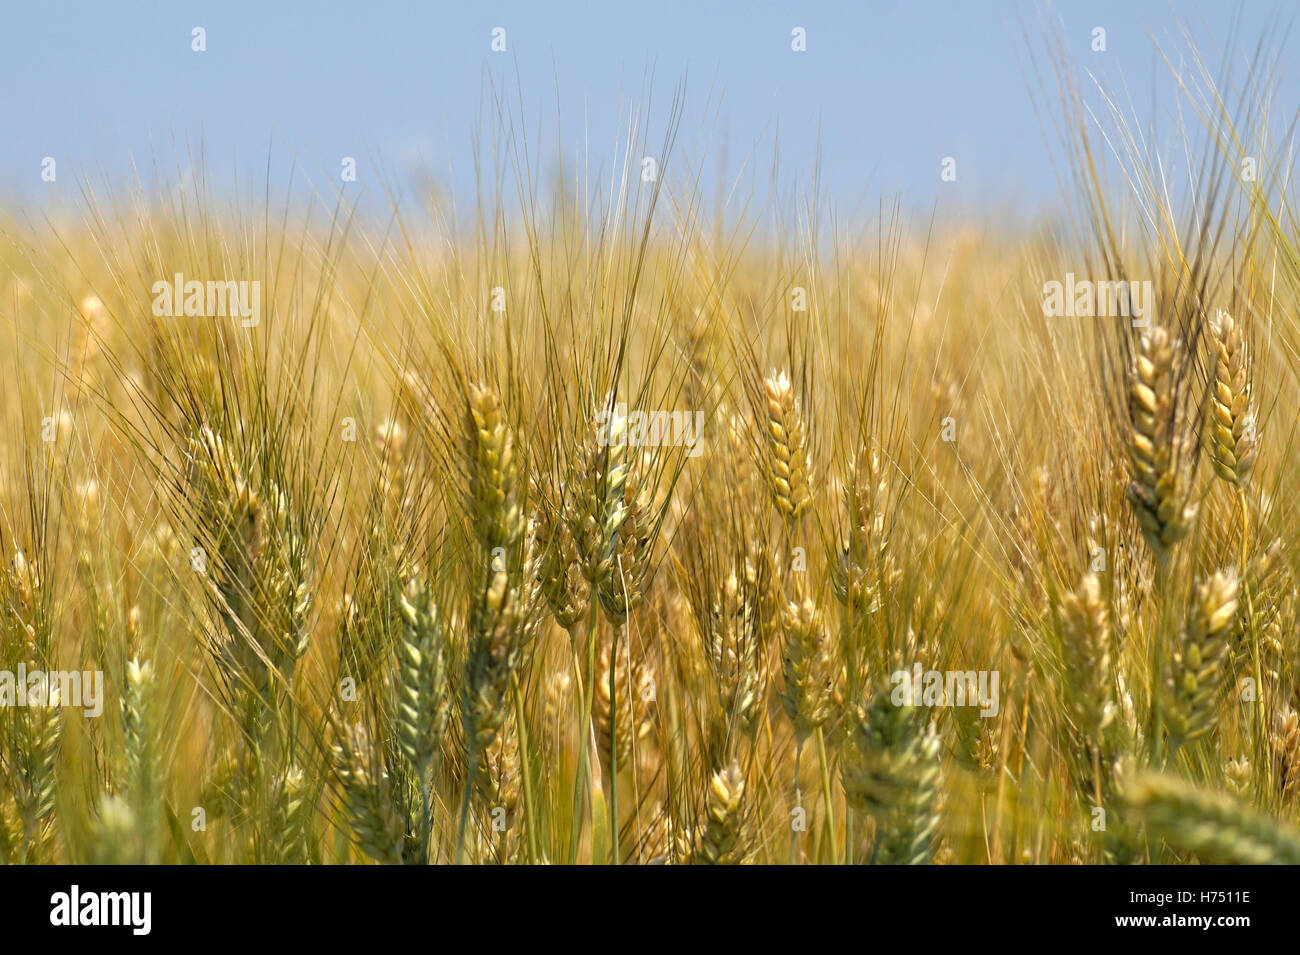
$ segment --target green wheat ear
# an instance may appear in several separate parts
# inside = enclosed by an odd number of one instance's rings
[[[53,702],[46,706],[27,706],[25,713],[25,735],[21,742],[18,756],[20,785],[15,793],[28,861],[36,861],[42,858],[52,839],[51,824],[55,813],[57,768],[62,732],[62,722],[59,706]]]
[[[155,711],[156,681],[153,666],[148,662],[141,663],[137,657],[127,664],[123,718],[126,754],[127,789],[130,807],[134,815],[144,862],[155,862],[157,825],[162,811],[164,769],[158,745]]]
[[[413,580],[399,598],[399,606],[404,625],[398,651],[399,659],[397,692],[398,698],[395,720],[398,745],[422,784],[440,744],[447,724],[450,702],[447,686],[446,636],[439,610],[426,586]]]
[[[369,856],[379,862],[390,864],[401,864],[405,825],[395,809],[392,783],[382,764],[382,756],[373,746],[363,724],[345,727],[331,750],[334,769],[342,791],[343,800],[357,844]]]
[[[875,861],[882,864],[925,864],[932,861],[939,828],[940,744],[933,727],[926,721],[926,708],[894,705],[890,698],[890,688],[878,690],[866,707],[858,707],[843,770],[843,786],[850,803],[874,816],[877,826]]]
[[[1146,825],[1149,832],[1176,850],[1196,856],[1199,861],[1212,864],[1300,864],[1300,831],[1257,812],[1244,803],[1228,795],[1207,791],[1170,775],[1153,773],[1140,776],[1130,784],[1125,798],[1128,805]]]

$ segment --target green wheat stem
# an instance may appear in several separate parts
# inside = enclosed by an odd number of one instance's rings
[[[525,823],[527,828],[526,841],[529,864],[535,864],[539,856],[537,841],[538,835],[535,802],[531,776],[532,768],[527,730],[526,731],[524,698],[517,673],[512,673],[511,678],[515,709],[515,714],[519,744],[520,769],[522,781]]]

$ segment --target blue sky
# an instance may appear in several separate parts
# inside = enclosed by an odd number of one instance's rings
[[[77,197],[81,179],[118,181],[131,163],[177,168],[202,138],[213,183],[262,182],[270,156],[272,179],[282,184],[291,162],[314,181],[334,185],[342,155],[358,158],[358,189],[381,196],[376,163],[407,186],[426,174],[463,195],[473,182],[475,132],[490,109],[484,94],[489,76],[522,100],[530,138],[554,144],[557,106],[571,157],[587,137],[591,163],[609,168],[627,108],[649,90],[652,140],[661,134],[674,88],[685,77],[687,100],[679,159],[710,141],[704,177],[733,176],[754,150],[764,178],[779,132],[782,182],[807,179],[820,146],[825,190],[849,214],[895,195],[918,207],[1037,209],[1050,206],[1058,191],[1039,120],[1032,108],[1023,53],[1025,39],[1042,48],[1042,16],[1058,18],[1078,66],[1125,79],[1148,101],[1154,75],[1160,108],[1171,109],[1164,66],[1157,62],[1151,37],[1170,42],[1183,22],[1206,44],[1223,43],[1236,15],[1245,49],[1267,28],[1277,44],[1291,14],[1270,3],[1117,2],[1058,3],[1049,10],[1028,4],[884,0],[857,3],[695,2],[360,2],[141,2],[116,4],[54,0],[11,6],[0,32],[0,197],[27,207]],[[1279,102],[1289,111],[1300,105],[1300,82],[1283,74]],[[957,158],[958,182],[940,183],[940,163],[945,155]],[[57,183],[41,182],[41,160],[49,155],[58,161]],[[1088,49],[1094,26],[1108,30],[1105,55]],[[491,30],[506,28],[507,53],[491,52]],[[791,29],[806,29],[807,52],[791,51]],[[205,28],[207,52],[191,51],[191,29]]]

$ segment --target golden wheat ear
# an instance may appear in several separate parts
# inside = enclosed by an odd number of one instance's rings
[[[713,774],[709,786],[706,809],[707,819],[692,861],[702,865],[734,865],[744,860],[743,828],[746,787],[744,776],[738,764],[734,762]]]
[[[1218,572],[1200,583],[1197,587],[1186,623],[1179,635],[1169,672],[1165,718],[1171,741],[1176,746],[1198,739],[1213,730],[1217,719],[1216,709],[1223,688],[1225,667],[1229,649],[1229,641],[1238,608],[1238,578],[1233,570]]]
[[[602,767],[606,776],[613,779],[615,767],[610,763],[613,756],[620,771],[628,766],[636,743],[648,736],[652,728],[651,714],[653,677],[645,663],[631,652],[630,639],[619,640],[615,661],[611,661],[611,641],[602,641],[594,691],[593,718]]]
[[[812,490],[811,457],[808,446],[808,434],[802,407],[789,376],[784,371],[767,376],[763,383],[766,416],[760,425],[766,437],[767,457],[765,473],[774,502],[782,517],[788,522],[796,521],[811,502]]]
[[[1189,439],[1188,409],[1180,398],[1178,341],[1164,327],[1154,326],[1140,335],[1128,373],[1128,448],[1132,477],[1128,490],[1129,500],[1145,540],[1159,561],[1165,561],[1172,546],[1187,535],[1197,511],[1190,499],[1190,486],[1195,467],[1195,446]]]
[[[834,663],[825,618],[809,595],[802,600],[789,602],[782,612],[782,628],[784,632],[784,647],[782,657],[783,685],[781,693],[782,705],[793,726],[797,739],[801,741],[824,724],[829,716],[834,675]]]
[[[1218,476],[1238,488],[1245,484],[1255,463],[1258,447],[1256,411],[1252,400],[1251,361],[1241,325],[1226,311],[1218,311],[1209,323],[1214,372],[1210,385],[1211,397],[1210,412],[1212,416],[1209,445],[1211,461]]]
[[[1111,630],[1109,609],[1102,595],[1097,575],[1090,573],[1085,575],[1078,589],[1063,598],[1061,604],[1062,634],[1065,680],[1071,714],[1079,731],[1087,740],[1096,741],[1115,715],[1113,696],[1113,674],[1111,660]]]

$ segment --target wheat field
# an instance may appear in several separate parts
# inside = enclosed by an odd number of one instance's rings
[[[1300,256],[1286,135],[1268,120],[1266,67],[1225,86],[1196,58],[1180,77],[1188,124],[1168,146],[1132,127],[1118,91],[1083,89],[1047,66],[1040,74],[1064,149],[1070,216],[1030,227],[925,221],[884,200],[872,221],[840,224],[814,188],[710,208],[695,178],[703,159],[672,152],[681,114],[656,131],[634,118],[612,172],[570,168],[541,188],[526,138],[500,111],[500,146],[469,215],[436,201],[365,217],[344,199],[220,198],[195,181],[95,191],[61,217],[0,216],[0,672],[0,860],[10,863],[1050,864],[1300,862],[1300,622],[1297,617]],[[1081,282],[1137,289],[1125,314],[1087,316]],[[1189,161],[1180,183],[1165,176],[1176,151]],[[1045,315],[1052,289],[1062,289],[1067,314]],[[641,156],[659,156],[659,175],[644,177]]]

